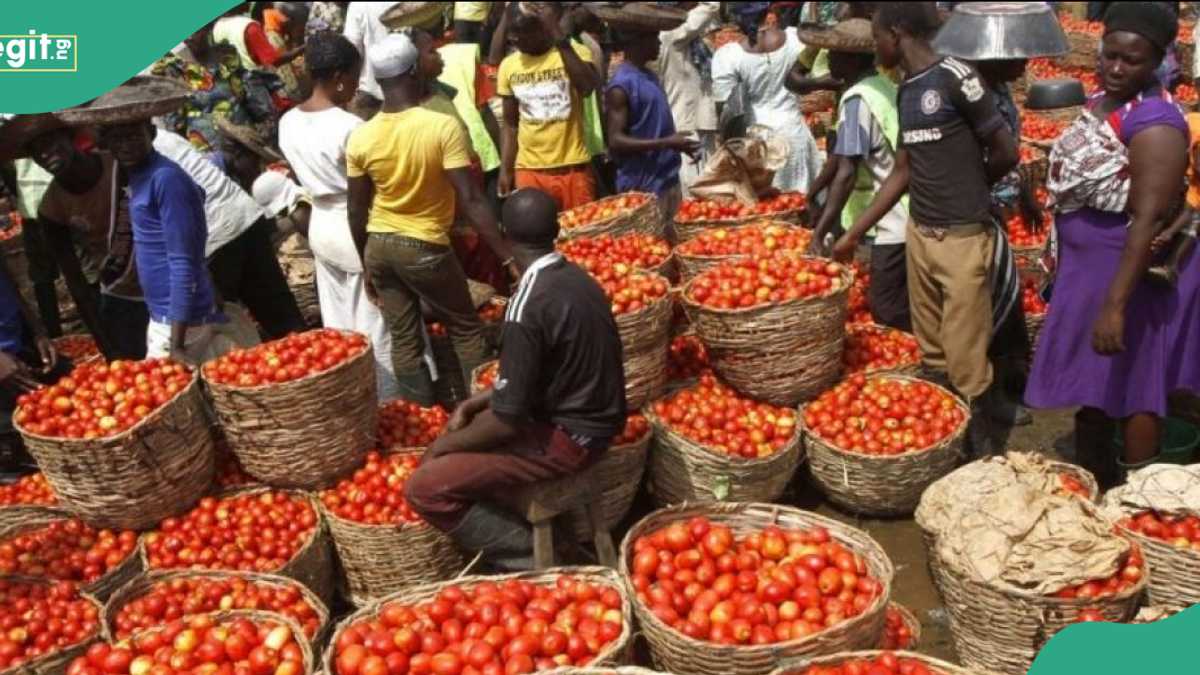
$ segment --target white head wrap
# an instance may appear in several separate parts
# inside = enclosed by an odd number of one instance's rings
[[[376,80],[387,79],[410,73],[416,68],[419,54],[418,50],[410,36],[404,33],[390,33],[381,41],[369,47],[368,55]]]

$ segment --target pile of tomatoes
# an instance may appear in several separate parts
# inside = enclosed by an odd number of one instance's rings
[[[197,615],[185,621],[177,620],[160,627],[136,633],[129,642],[116,645],[99,643],[89,648],[85,655],[73,659],[65,675],[155,675],[171,673],[240,673],[244,675],[302,675],[308,671],[303,652],[291,628],[287,624],[271,621],[256,622],[245,618],[228,619],[220,621],[209,615]]]
[[[918,364],[921,358],[920,349],[915,337],[908,333],[884,326],[870,324],[853,326],[847,331],[843,357],[843,364],[847,373],[893,369]]]
[[[896,609],[889,605],[885,615],[885,629],[881,647],[885,650],[904,650],[909,649],[913,641],[913,634],[903,615]]]
[[[19,211],[14,210],[2,215],[2,220],[0,220],[0,241],[4,241],[16,238],[23,231],[23,217]]]
[[[679,245],[678,250],[680,254],[690,256],[719,256],[742,255],[754,258],[769,257],[779,250],[806,251],[812,239],[812,233],[805,228],[768,222],[733,228],[721,227],[707,230],[694,238]]]
[[[145,535],[145,553],[150,568],[163,569],[187,567],[201,569],[219,569],[254,572],[274,572],[282,568],[312,537],[318,524],[318,517],[309,500],[280,491],[264,491],[220,498],[203,497],[197,506],[183,516],[164,519],[157,530]]]
[[[635,272],[608,280],[599,280],[600,285],[611,304],[611,311],[614,316],[639,312],[666,297],[669,289],[667,281],[657,274],[648,274]]]
[[[1129,590],[1137,585],[1145,574],[1145,564],[1143,556],[1138,546],[1133,545],[1124,561],[1113,575],[1105,579],[1089,581],[1078,585],[1069,587],[1051,595],[1053,597],[1063,599],[1077,599],[1108,598],[1117,596]]]
[[[495,323],[503,319],[506,308],[504,303],[494,298],[478,309],[477,313],[481,322],[488,324]],[[438,321],[428,321],[426,324],[426,329],[430,337],[439,337],[443,338],[448,336],[448,332],[444,324]]]
[[[122,606],[113,621],[116,638],[124,640],[136,632],[186,618],[190,615],[229,610],[251,609],[282,614],[294,620],[309,638],[314,637],[322,622],[316,610],[305,598],[297,582],[275,584],[234,576],[221,578],[202,576],[182,576],[156,582],[146,593]]]
[[[668,362],[668,380],[673,381],[691,379],[699,376],[708,370],[710,366],[706,347],[698,337],[691,334],[677,336],[673,339],[669,347]]]
[[[834,665],[811,666],[801,671],[792,671],[785,675],[938,675],[938,671],[932,670],[920,660],[902,657],[889,651],[872,658],[850,659]]]
[[[630,573],[637,596],[659,620],[691,638],[726,645],[764,645],[802,638],[835,626],[870,609],[884,591],[881,583],[872,577],[863,558],[832,538],[826,529],[784,530],[773,526],[738,538],[730,528],[699,517],[671,524],[634,542]]]
[[[872,324],[874,320],[871,314],[869,299],[870,277],[869,267],[857,262],[853,262],[854,280],[849,292],[848,303],[848,311],[847,324]]]
[[[226,489],[257,484],[257,480],[245,472],[237,458],[232,452],[217,450],[215,484],[222,489]]]
[[[431,673],[442,675],[468,673],[516,675],[566,666],[590,664],[603,650],[620,638],[624,624],[620,591],[570,576],[560,576],[554,585],[537,585],[523,581],[482,582],[473,586],[453,585],[445,588],[432,600],[414,605],[393,602],[383,605],[375,617],[351,623],[338,634],[333,645],[334,675],[390,675],[394,673]]]
[[[39,472],[18,478],[15,482],[0,486],[0,506],[23,505],[56,505],[59,500],[43,474]]]
[[[404,497],[404,490],[407,480],[420,464],[420,456],[415,453],[394,454],[385,456],[376,451],[368,452],[365,465],[349,477],[342,480],[334,487],[320,492],[318,497],[328,511],[341,518],[368,525],[398,525],[421,522],[421,518],[409,506]]]
[[[1103,32],[1103,22],[1088,21],[1063,12],[1059,17],[1059,21],[1062,28],[1065,32],[1072,33],[1080,33],[1097,37],[1101,36]]]
[[[397,399],[380,406],[378,410],[377,429],[379,446],[386,449],[405,447],[426,447],[443,433],[450,417],[440,405],[425,407],[413,402]]]
[[[894,455],[923,451],[958,432],[967,419],[957,399],[944,390],[924,381],[902,380],[886,376],[870,377],[860,373],[849,377],[833,388],[823,393],[804,410],[806,428],[809,433],[842,450],[874,455]]]
[[[1076,477],[1068,473],[1060,473],[1058,477],[1059,479],[1059,489],[1062,494],[1078,496],[1086,500],[1091,500],[1091,493],[1088,487]]]
[[[60,355],[68,358],[75,363],[81,363],[96,357],[100,356],[99,348],[93,337],[89,335],[66,335],[55,339],[53,343],[56,350]]]
[[[1119,523],[1122,527],[1150,538],[1161,540],[1180,550],[1189,550],[1200,553],[1200,518],[1194,515],[1174,516],[1148,511],[1135,516],[1122,519]]]
[[[1039,291],[1035,280],[1028,278],[1022,278],[1022,306],[1026,316],[1037,316],[1046,314],[1048,310],[1048,304],[1043,299]]]
[[[1010,216],[1006,222],[1007,233],[1012,246],[1016,248],[1034,248],[1043,246],[1049,238],[1049,228],[1046,220],[1050,214],[1043,214],[1043,226],[1039,229],[1034,229],[1019,212]]]
[[[625,193],[611,197],[592,202],[561,212],[558,216],[559,226],[563,229],[571,229],[600,221],[605,221],[642,206],[650,199],[649,195],[642,193]]]
[[[367,347],[367,340],[362,334],[346,333],[332,329],[316,329],[294,334],[247,349],[236,349],[204,366],[205,376],[211,381],[221,384],[242,387],[251,387],[265,384],[289,382],[329,370],[363,352]]]
[[[185,366],[166,359],[149,359],[141,361],[116,360],[111,363],[88,363],[77,366],[66,376],[53,385],[17,397],[19,408],[14,415],[14,422],[27,432],[48,437],[93,439],[118,434],[132,427],[187,388],[192,378],[192,372]]]
[[[663,238],[641,233],[631,233],[614,237],[609,235],[576,238],[559,244],[558,248],[565,257],[578,265],[597,279],[606,280],[625,275],[635,270],[654,269],[663,263],[671,253],[671,246]]]
[[[751,400],[740,395],[731,388],[721,383],[710,373],[704,373],[696,384],[653,403],[654,412],[662,422],[684,437],[716,453],[747,459],[763,458],[777,453],[794,440],[796,432],[796,418],[794,410]]]
[[[494,386],[499,373],[499,360],[488,362],[485,367],[478,372],[475,378],[475,385],[478,391],[482,391]]]
[[[735,200],[723,201],[686,199],[682,202],[676,217],[677,222],[729,220],[776,214],[802,209],[806,207],[806,196],[798,192],[784,192],[768,198],[760,199],[755,205],[747,205]]]
[[[0,540],[0,575],[18,575],[56,580],[90,583],[97,580],[123,563],[129,556],[134,554],[137,544],[137,533],[130,531],[95,530],[78,519],[71,518],[52,522]]]
[[[1178,102],[1185,104],[1194,104],[1200,101],[1200,98],[1194,85],[1190,83],[1180,83],[1175,90],[1174,96]]]
[[[1044,154],[1036,148],[1026,143],[1021,143],[1019,147],[1019,160],[1020,164],[1028,164],[1043,158]]]
[[[1044,142],[1051,142],[1056,140],[1067,126],[1065,122],[1050,119],[1037,114],[1027,112],[1022,120],[1021,133],[1023,137]]]
[[[826,259],[789,255],[785,252],[772,257],[753,260],[729,260],[699,274],[687,287],[690,300],[707,308],[723,310],[754,307],[828,295],[843,289],[844,266]]]
[[[99,609],[91,602],[80,595],[77,586],[71,582],[57,582],[53,584],[32,583],[0,578],[0,645],[0,672],[4,672],[50,653],[79,643],[94,636],[99,630]]]
[[[632,413],[627,416],[625,425],[621,433],[612,439],[610,446],[626,445],[642,439],[649,430],[649,422],[641,413]]]

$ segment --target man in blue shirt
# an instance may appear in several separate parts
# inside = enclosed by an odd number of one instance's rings
[[[214,330],[214,324],[224,320],[216,308],[215,294],[205,261],[207,230],[204,208],[204,192],[180,166],[153,149],[155,129],[149,120],[102,127],[99,136],[100,144],[110,151],[129,176],[129,204],[134,243],[134,257],[150,320],[147,332],[147,357],[171,357],[187,363],[198,364],[220,355],[232,345]]]

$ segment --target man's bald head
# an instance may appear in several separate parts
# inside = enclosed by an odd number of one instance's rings
[[[558,209],[552,198],[542,191],[531,188],[525,188],[512,193],[507,199],[502,210],[502,223],[506,235],[512,242],[532,246],[541,246],[552,247],[559,233],[558,216]]]

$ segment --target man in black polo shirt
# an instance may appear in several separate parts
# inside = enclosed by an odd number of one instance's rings
[[[556,204],[547,194],[534,189],[522,189],[508,198],[503,210],[504,229],[522,276],[508,306],[502,332],[499,373],[494,387],[465,401],[454,411],[445,433],[430,446],[422,462],[407,483],[406,500],[430,524],[448,533],[461,548],[483,552],[491,565],[509,570],[531,567],[532,532],[527,522],[501,507],[517,487],[578,472],[607,450],[611,439],[623,430],[626,414],[621,344],[609,303],[602,289],[586,272],[554,251],[558,229]]]
[[[835,246],[835,257],[849,258],[862,234],[882,218],[906,191],[910,196],[910,220],[906,234],[907,274],[913,328],[927,367],[946,372],[953,387],[972,404],[975,451],[983,453],[986,427],[981,413],[1004,419],[1013,407],[992,387],[993,371],[987,353],[992,331],[991,273],[998,232],[989,214],[991,184],[1009,172],[1018,163],[1017,142],[1000,116],[991,94],[974,68],[961,60],[936,55],[929,42],[938,29],[939,19],[933,2],[879,3],[872,23],[878,62],[886,68],[900,67],[908,76],[899,88],[900,142],[895,167],[868,208]]]

